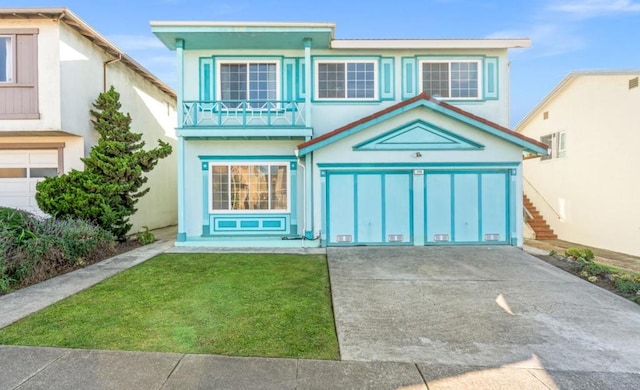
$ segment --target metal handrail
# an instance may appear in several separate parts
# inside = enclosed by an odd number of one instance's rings
[[[553,207],[545,198],[533,185],[527,178],[523,176],[524,181],[526,181],[529,185],[549,207],[556,215],[559,218],[557,219],[562,219],[562,217],[560,215]],[[526,207],[522,207],[525,209],[526,209]]]

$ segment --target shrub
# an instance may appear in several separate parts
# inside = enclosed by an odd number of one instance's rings
[[[137,200],[148,192],[149,188],[141,189],[148,179],[142,174],[151,171],[161,159],[166,157],[172,152],[172,148],[168,143],[158,140],[158,147],[144,151],[145,142],[141,140],[142,134],[130,131],[131,115],[120,112],[121,105],[119,101],[120,95],[112,86],[109,91],[99,94],[91,110],[92,122],[96,131],[100,136],[96,145],[92,149],[88,158],[81,159],[85,164],[85,171],[74,170],[62,176],[50,177],[37,184],[36,201],[42,210],[58,218],[71,217],[77,219],[86,219],[98,224],[115,235],[119,240],[124,241],[130,228],[129,217],[135,213]]]
[[[97,226],[82,220],[60,219],[42,219],[30,214],[20,211],[0,209],[0,291],[7,291],[15,286],[31,284],[73,269],[84,264],[98,260],[115,253],[115,238],[112,234]],[[1,223],[8,220],[12,223]]]
[[[589,275],[598,276],[610,273],[610,270],[605,266],[604,265],[593,262],[586,264],[581,269]]]
[[[593,252],[587,248],[582,249],[574,248],[569,248],[565,250],[565,257],[572,259],[570,260],[579,261],[585,263],[593,262],[595,257]]]
[[[143,226],[144,230],[140,231],[136,234],[136,238],[139,243],[143,245],[147,245],[153,243],[155,240],[155,236],[149,230],[148,226]]]
[[[615,285],[619,292],[623,294],[629,295],[633,295],[637,294],[640,290],[640,281],[635,280],[635,278],[628,274],[623,274],[617,276],[614,280]]]

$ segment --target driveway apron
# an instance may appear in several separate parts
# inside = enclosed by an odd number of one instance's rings
[[[327,249],[336,322],[342,360],[418,362],[432,366],[515,367],[551,370],[632,373],[640,373],[640,306],[573,276],[513,247],[377,247],[331,248]]]

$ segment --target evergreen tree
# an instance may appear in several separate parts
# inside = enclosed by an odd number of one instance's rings
[[[145,142],[141,140],[143,134],[133,133],[130,128],[131,116],[120,112],[119,94],[112,86],[108,91],[100,94],[93,105],[91,112],[93,126],[100,137],[87,158],[81,159],[85,164],[85,171],[74,170],[62,176],[48,178],[37,184],[36,200],[42,210],[56,217],[68,217],[88,219],[95,222],[123,240],[131,227],[129,217],[136,212],[135,204],[151,189],[141,187],[149,180],[142,174],[152,170],[160,159],[167,157],[173,150],[168,143],[158,140],[158,147],[148,151],[144,151]]]

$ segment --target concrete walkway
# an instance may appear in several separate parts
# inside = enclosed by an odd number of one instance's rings
[[[396,362],[386,358],[363,360],[352,353],[353,344],[342,336],[340,344],[344,361],[234,357],[207,355],[88,350],[16,346],[0,346],[0,390],[27,389],[323,389],[555,389],[636,389],[640,380],[640,373],[624,369],[635,357],[634,353],[595,370],[571,369],[550,365],[534,353],[527,355],[516,351],[519,359],[487,363],[478,361],[474,364],[462,354],[459,360],[437,355],[438,345],[432,345],[432,357],[428,359],[398,357]],[[165,251],[181,252],[173,248],[174,228],[155,233],[159,241],[155,243],[25,289],[0,297],[0,328]],[[384,290],[393,301],[386,308],[392,311],[390,318],[374,310],[359,319],[363,323],[377,318],[391,326],[387,335],[380,335],[380,340],[365,340],[362,349],[379,348],[381,339],[411,334],[407,328],[425,319],[418,313],[440,311],[426,295],[409,300],[407,287],[415,286],[418,280],[404,282],[403,288]],[[470,339],[487,336],[490,329],[482,329],[483,323],[470,323],[467,315],[487,310],[494,315],[500,315],[481,305],[480,289],[469,296],[470,302],[476,301],[476,309],[466,313],[451,311],[451,336]],[[380,276],[382,262],[389,262],[382,248],[371,248],[374,261],[364,265],[369,274]],[[331,275],[334,293],[344,293],[340,271],[332,266]],[[526,328],[511,339],[505,340],[507,344],[530,337],[535,328]],[[475,335],[457,332],[465,324],[475,329]],[[592,325],[597,327],[602,318],[596,309]],[[520,299],[509,302],[516,311],[522,309]],[[573,302],[559,302],[552,307],[573,307]],[[473,279],[477,269],[469,265],[467,277]],[[375,290],[364,293],[372,300],[379,296]],[[576,358],[578,367],[584,359],[592,363],[592,356]],[[528,295],[535,286],[524,283],[524,290]],[[594,350],[603,344],[601,340],[592,339]],[[599,353],[611,358],[611,351],[600,349]],[[344,310],[336,307],[336,317],[344,315]],[[399,266],[399,272],[406,274],[413,271]],[[437,316],[431,316],[432,324],[437,325]],[[499,334],[506,334],[506,329],[497,329]],[[398,254],[394,252],[391,260],[396,261]],[[569,357],[561,352],[559,360]],[[478,278],[478,285],[488,283]],[[480,339],[476,347],[484,348]],[[612,294],[607,300],[617,301]],[[587,305],[595,305],[591,297]],[[517,268],[508,271],[518,273]]]

